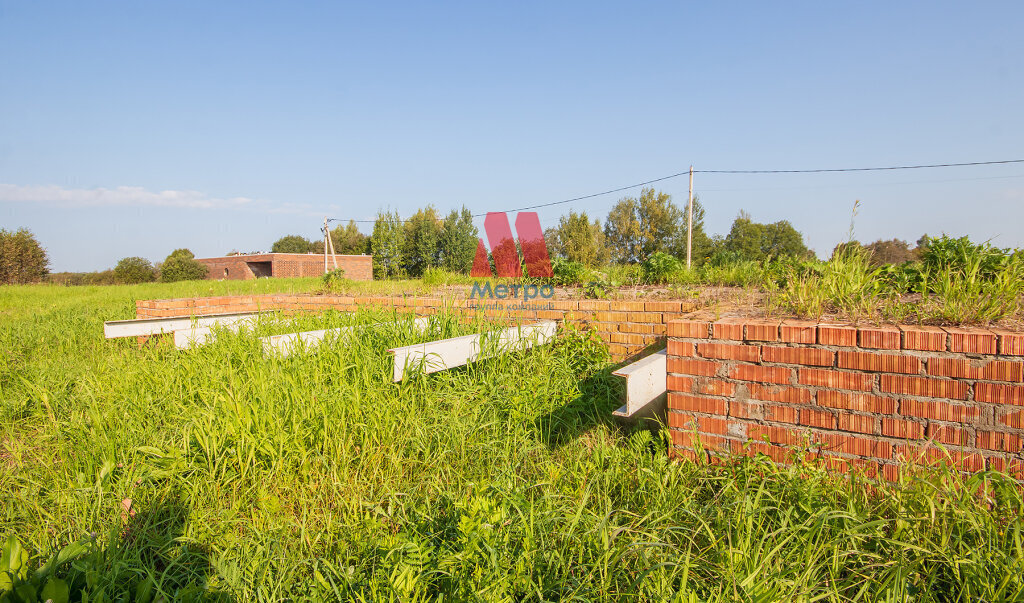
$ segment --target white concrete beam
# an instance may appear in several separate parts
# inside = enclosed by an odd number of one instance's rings
[[[612,413],[621,417],[632,417],[654,405],[664,402],[667,388],[667,350],[661,350],[617,370],[611,374],[625,378],[626,382],[626,404]]]
[[[160,318],[108,321],[104,323],[104,332],[105,338],[114,338],[155,335],[192,328],[194,324],[201,327],[211,326],[215,324],[222,325],[231,324],[239,320],[248,319],[258,314],[253,312],[229,313],[167,318]]]
[[[279,354],[286,357],[296,352],[300,349],[308,349],[319,344],[327,337],[341,337],[358,329],[364,328],[371,325],[359,325],[355,326],[294,333],[278,335],[260,338],[265,354]],[[429,318],[423,317],[412,321],[413,328],[420,333],[429,326]],[[398,324],[396,323],[376,323],[380,324]]]
[[[437,341],[407,346],[388,350],[394,357],[393,381],[397,382],[402,380],[406,371],[419,370],[425,373],[432,373],[464,365],[474,361],[512,351],[525,349],[553,341],[558,327],[554,321],[544,321],[534,324],[517,326],[482,334],[469,335]]]
[[[216,338],[216,332],[213,326],[191,326],[185,329],[174,330],[174,341],[176,349],[187,349],[193,347],[201,346],[211,342]],[[250,326],[256,324],[257,318],[255,315],[250,317],[241,319],[225,324],[218,324],[217,327],[236,333],[244,326]]]

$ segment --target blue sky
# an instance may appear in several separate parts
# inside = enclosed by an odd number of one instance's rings
[[[111,268],[122,256],[139,255],[158,262],[177,247],[189,247],[199,256],[266,249],[285,233],[316,237],[323,216],[372,220],[379,209],[393,208],[405,216],[430,203],[444,212],[464,204],[477,214],[584,195],[695,168],[700,169],[797,169],[1024,159],[1024,4],[1017,2],[796,3],[518,2],[512,3],[0,2],[0,228],[29,227],[49,251],[53,271]],[[923,233],[968,234],[1004,246],[1024,246],[1024,164],[1002,166],[833,175],[698,175],[695,187],[707,209],[707,231],[725,233],[741,208],[760,221],[790,220],[821,256],[846,236],[854,199],[862,203],[855,227],[859,240],[898,237],[914,241]],[[603,219],[621,193],[539,211],[545,227],[571,208]],[[687,198],[685,177],[657,184],[682,206]]]

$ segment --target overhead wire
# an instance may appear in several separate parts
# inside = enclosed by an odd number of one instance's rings
[[[1024,163],[1024,159],[1014,159],[1010,160],[1001,160],[951,163],[884,166],[869,167],[769,170],[722,170],[692,169],[693,174],[801,174],[855,172],[888,171],[926,169],[1015,164]],[[515,212],[559,205],[585,200],[632,189],[690,174],[692,170],[688,170],[638,183],[581,196],[561,200],[504,210],[505,213]],[[376,220],[363,220],[336,218],[328,218],[328,222],[376,223]],[[473,218],[483,217],[492,212],[471,214]],[[403,223],[410,220],[398,220]]]

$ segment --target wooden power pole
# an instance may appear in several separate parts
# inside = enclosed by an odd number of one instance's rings
[[[688,199],[687,222],[687,249],[686,264],[688,270],[691,266],[692,244],[692,231],[693,209],[693,167],[691,164],[689,172],[689,192]]]

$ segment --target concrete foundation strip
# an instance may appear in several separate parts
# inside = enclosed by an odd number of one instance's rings
[[[250,320],[259,314],[255,312],[245,312],[164,318],[135,319],[131,320],[108,321],[104,322],[104,335],[106,339],[128,337],[156,335],[199,327],[208,327],[214,325],[229,325],[239,321]]]
[[[407,371],[420,370],[425,373],[431,373],[465,365],[474,361],[513,351],[526,349],[551,342],[555,337],[557,329],[556,321],[543,321],[534,324],[517,326],[482,334],[469,335],[437,341],[401,347],[388,350],[394,357],[393,381],[397,382],[402,380]]]
[[[277,354],[286,357],[302,348],[308,349],[319,344],[327,337],[340,336],[371,325],[359,325],[355,326],[285,334],[260,338],[264,351],[266,355]],[[423,332],[429,325],[429,318],[423,317],[414,319],[411,324],[416,331]],[[400,323],[389,322],[391,323],[373,323],[377,326],[399,324]]]
[[[667,350],[661,350],[617,370],[611,374],[625,378],[626,382],[626,404],[614,411],[614,415],[620,417],[633,417],[641,413],[647,414],[651,411],[657,411],[659,406],[664,406],[667,389]]]

